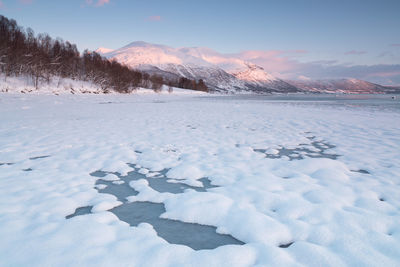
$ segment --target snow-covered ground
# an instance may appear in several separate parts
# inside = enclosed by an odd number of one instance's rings
[[[45,94],[50,95],[60,95],[71,94],[75,95],[98,94],[120,94],[110,89],[103,90],[98,86],[91,82],[79,80],[73,80],[69,78],[63,78],[55,76],[51,77],[48,83],[43,81],[41,81],[38,88],[35,87],[33,81],[29,76],[11,77],[6,77],[0,73],[0,93],[13,93],[34,94],[41,95]],[[207,93],[197,91],[178,88],[172,87],[172,93],[168,92],[168,86],[163,85],[159,94],[189,95],[203,95]],[[145,88],[137,88],[132,94],[154,94],[154,90]]]
[[[395,110],[381,110],[358,107],[278,101],[260,101],[221,97],[207,98],[190,95],[45,95],[0,93],[0,266],[255,266],[400,266],[400,113]],[[215,226],[218,233],[230,235],[246,244],[221,246],[211,250],[194,250],[187,246],[167,243],[147,222],[132,227],[108,210],[121,204],[114,195],[99,193],[95,185],[98,178],[90,174],[96,171],[114,172],[124,176],[135,169],[149,178],[133,181],[128,184],[140,194],[129,197],[129,201],[147,201],[164,204],[166,211],[161,217],[186,222]],[[165,168],[170,182],[201,186],[200,178],[207,177],[215,187],[199,192],[190,188],[179,194],[155,191],[149,184]],[[91,206],[92,213],[67,219],[77,208]],[[107,174],[105,180],[121,184],[118,175]]]

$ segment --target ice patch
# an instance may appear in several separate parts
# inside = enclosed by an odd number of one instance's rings
[[[159,236],[171,243],[186,245],[196,250],[205,249],[212,249],[229,244],[244,244],[244,243],[226,234],[216,232],[217,228],[211,225],[202,225],[195,223],[189,223],[177,220],[172,220],[165,217],[168,216],[162,203],[142,202],[125,202],[135,195],[145,192],[150,185],[150,195],[154,195],[153,189],[161,193],[170,193],[177,194],[182,193],[187,189],[194,189],[200,192],[205,192],[207,188],[213,188],[208,179],[202,177],[203,187],[198,188],[177,182],[178,183],[169,183],[166,177],[160,178],[151,178],[146,176],[147,172],[142,172],[143,168],[136,171],[131,171],[126,176],[122,176],[118,173],[112,174],[102,171],[91,172],[91,176],[100,177],[96,183],[96,188],[99,192],[114,195],[119,201],[104,201],[92,207],[87,207],[77,208],[73,214],[66,216],[67,219],[93,212],[109,211],[113,213],[121,220],[128,223],[132,226],[136,226],[141,225],[143,228],[143,223],[148,223],[155,229]],[[217,211],[218,207],[214,203],[213,199],[207,198],[209,204]],[[189,194],[180,194],[190,198],[192,206],[196,200]],[[205,201],[194,204],[204,207]],[[121,179],[121,183],[115,183],[115,179]],[[134,165],[130,164],[133,169],[138,169]],[[167,170],[159,172],[165,174]],[[138,189],[138,191],[131,189],[133,188]],[[170,216],[175,215],[171,212]]]
[[[324,141],[314,141],[316,137],[312,136],[306,138],[312,141],[310,144],[301,144],[298,146],[289,146],[283,147],[276,149],[271,148],[265,149],[254,149],[254,151],[262,153],[268,158],[272,159],[276,159],[281,158],[291,160],[300,160],[306,157],[317,158],[325,158],[336,159],[340,156],[336,154],[325,153],[326,150],[334,148],[335,146],[328,143]]]

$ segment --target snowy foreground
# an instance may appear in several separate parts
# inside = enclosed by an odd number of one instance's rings
[[[188,95],[30,95],[1,93],[0,98],[0,266],[169,266],[400,266],[400,113],[395,111],[328,105],[316,105],[291,102],[241,100],[222,97],[207,98]],[[217,234],[226,234],[243,243],[196,250],[188,246],[169,243],[159,236],[151,224],[145,222],[132,227],[109,211],[123,203],[115,195],[98,192],[107,186],[98,182],[99,178],[92,174],[96,172],[105,175],[110,185],[122,185],[125,175],[136,171],[146,178],[132,181],[128,184],[137,194],[121,200],[136,203],[163,203],[166,209],[161,218],[216,227]],[[185,184],[189,187],[180,193],[160,192],[151,187],[152,179],[160,179],[163,169],[170,184],[177,183]],[[79,207],[91,207],[91,213],[79,216],[71,216]],[[200,188],[206,176],[213,186],[202,191],[193,189]]]

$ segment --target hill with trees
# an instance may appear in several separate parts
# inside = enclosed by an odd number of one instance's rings
[[[135,70],[119,63],[114,60],[109,60],[94,52],[85,50],[81,55],[76,46],[76,45],[58,38],[54,39],[47,34],[42,34],[35,35],[34,31],[30,28],[25,29],[17,24],[15,20],[0,15],[0,72],[6,77],[12,77],[27,76],[30,80],[35,88],[38,89],[42,83],[49,83],[52,78],[56,77],[93,82],[105,92],[112,90],[121,93],[129,93],[140,87],[151,88],[156,91],[160,91],[164,84],[170,87],[176,87],[195,90],[208,91],[207,87],[202,80],[198,81],[184,78],[168,80],[160,76],[155,75],[151,75],[142,71]]]

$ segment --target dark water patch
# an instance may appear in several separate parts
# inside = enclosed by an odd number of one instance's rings
[[[207,189],[216,188],[220,186],[212,185],[210,180],[207,178],[205,177],[203,178],[198,179],[198,181],[201,181],[203,185],[204,188]]]
[[[139,193],[131,187],[128,185],[130,184],[125,182],[121,184],[116,184],[112,181],[106,181],[100,179],[96,181],[96,185],[103,185],[107,186],[105,188],[101,188],[101,187],[95,189],[100,193],[104,193],[111,194],[117,197],[117,199],[123,203],[127,201],[127,197],[136,195]]]
[[[97,171],[90,173],[91,176],[98,177],[103,177],[107,175],[107,172],[101,171]]]
[[[33,171],[33,169],[31,168],[25,168],[27,169],[22,169],[23,171],[28,172]]]
[[[50,157],[50,155],[45,155],[41,156],[31,157],[28,159],[33,160],[34,160],[46,158]]]
[[[96,181],[96,185],[106,185],[106,187],[101,189],[96,189],[101,193],[108,193],[116,196],[119,201],[126,202],[126,197],[133,196],[138,194],[138,192],[128,185],[132,181],[143,179],[146,180],[151,188],[161,193],[167,192],[175,194],[183,193],[187,189],[192,189],[198,192],[204,192],[208,189],[213,188],[218,186],[213,186],[208,178],[202,178],[198,180],[202,183],[202,187],[198,187],[185,184],[180,182],[176,180],[167,180],[166,174],[170,169],[164,169],[158,172],[157,177],[146,177],[146,175],[139,173],[136,169],[139,169],[133,163],[128,165],[136,170],[130,172],[125,176],[123,176],[118,173],[99,171],[92,172],[90,175],[101,178]],[[110,173],[115,175],[119,177],[120,181],[124,181],[122,183],[111,181],[107,181],[100,179]]]
[[[68,219],[78,216],[89,214],[91,213],[92,206],[83,206],[85,207],[80,207],[76,209],[74,213],[67,216],[66,215],[66,219]]]
[[[129,186],[129,182],[135,180],[143,179],[146,177],[142,174],[140,174],[135,171],[129,172],[127,176],[122,176],[118,173],[106,172],[98,170],[89,174],[95,177],[99,177],[95,184],[97,185],[96,190],[100,193],[107,193],[116,196],[118,200],[124,203],[127,201],[126,197],[138,195],[138,192]],[[100,178],[104,177],[108,174],[113,174],[118,176],[119,180],[115,181],[108,181]],[[98,185],[105,185],[99,188]]]
[[[208,189],[213,188],[218,186],[211,185],[211,181],[207,178],[202,178],[197,181],[203,182],[202,183],[202,187],[191,186],[184,183],[176,182],[176,180],[173,181],[175,182],[169,182],[167,179],[163,178],[149,178],[145,179],[149,182],[149,186],[160,193],[167,192],[175,194],[183,193],[186,189],[192,189],[198,192],[206,192],[207,190]]]
[[[341,155],[328,153],[327,154],[326,150],[334,148],[335,146],[325,141],[312,141],[309,145],[305,144],[299,144],[299,146],[295,148],[286,148],[284,147],[276,149],[278,153],[268,153],[266,149],[254,149],[254,151],[265,154],[266,158],[272,159],[276,159],[284,157],[288,157],[290,161],[293,160],[300,160],[306,157],[315,158],[327,158],[335,160]],[[314,140],[315,136],[310,137],[306,137],[310,140]],[[312,149],[309,147],[312,146]]]
[[[362,169],[358,169],[360,170],[351,170],[352,172],[356,172],[364,174],[370,174],[370,172],[366,170]]]
[[[279,245],[280,248],[287,248],[291,246],[294,242],[290,242],[288,243]]]
[[[149,182],[149,186],[155,190],[161,193],[167,192],[175,194],[183,193],[186,189],[191,189],[195,190],[199,192],[205,192],[206,190],[205,188],[201,187],[196,187],[187,185],[182,183],[168,182],[166,179],[162,178],[150,178],[146,180]]]
[[[100,178],[96,181],[96,190],[101,193],[107,193],[116,196],[123,204],[109,210],[121,220],[126,222],[132,226],[136,226],[142,223],[147,223],[151,224],[159,236],[168,242],[174,244],[179,244],[188,246],[195,250],[212,249],[225,245],[231,244],[236,245],[244,245],[242,241],[236,239],[230,235],[216,233],[216,227],[194,223],[188,223],[176,220],[160,218],[160,215],[166,211],[163,203],[141,202],[127,202],[127,197],[139,194],[133,188],[129,186],[129,182],[141,179],[148,181],[150,187],[159,192],[167,192],[175,194],[183,193],[187,189],[192,189],[201,192],[205,192],[210,188],[216,188],[208,178],[201,178],[202,187],[195,187],[179,182],[168,182],[166,174],[170,169],[165,169],[158,172],[159,178],[149,178],[137,171],[137,166],[133,164],[128,165],[136,170],[134,170],[123,176],[118,173],[112,173],[118,176],[119,180],[115,181],[109,181],[102,178],[111,173],[100,170],[91,173],[90,175]],[[76,208],[75,213],[65,217],[69,219],[73,217],[90,213],[92,208],[91,206]]]
[[[114,213],[119,219],[128,223],[132,226],[136,226],[141,223],[145,222],[151,224],[160,237],[173,244],[180,244],[188,246],[195,250],[208,249],[213,249],[221,246],[231,244],[241,245],[245,244],[229,235],[219,234],[216,231],[216,227],[192,223],[188,223],[175,220],[166,219],[158,217],[166,211],[163,203],[142,202],[131,202],[111,209],[110,212]]]

